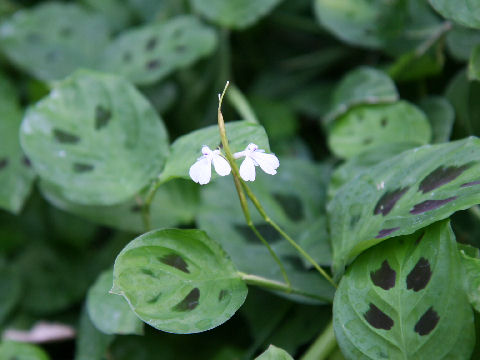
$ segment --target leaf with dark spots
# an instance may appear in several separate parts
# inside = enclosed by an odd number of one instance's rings
[[[440,200],[427,200],[421,203],[415,205],[410,211],[411,214],[419,214],[436,209],[456,199],[458,197],[454,196],[449,198]]]
[[[152,277],[156,277],[154,273],[150,270],[146,268],[142,268],[141,271],[141,273]]]
[[[22,161],[23,165],[29,168],[31,167],[31,162],[28,157],[24,156],[23,155]]]
[[[176,254],[169,254],[165,256],[160,258],[159,257],[159,261],[165,264],[173,267],[177,269],[186,273],[191,273],[188,269],[188,265],[182,257]]]
[[[148,40],[148,41],[145,48],[147,51],[151,51],[152,50],[156,47],[158,40],[157,38],[153,37]]]
[[[219,294],[218,299],[219,303],[220,302],[229,294],[229,291],[224,289],[222,289]]]
[[[416,263],[415,267],[411,270],[406,279],[407,289],[417,292],[425,288],[430,280],[432,273],[429,261],[423,257]]]
[[[198,306],[199,303],[200,291],[198,288],[194,288],[184,299],[173,308],[173,310],[178,311],[190,311],[194,309]]]
[[[78,143],[80,139],[79,137],[75,135],[59,129],[54,129],[53,134],[53,135],[56,140],[57,141],[61,143],[73,144]]]
[[[386,126],[388,122],[387,118],[382,118],[380,123],[382,127],[385,127]]]
[[[454,180],[470,167],[473,165],[471,164],[467,164],[460,166],[453,166],[445,167],[441,166],[433,171],[422,180],[419,186],[419,190],[423,192],[424,194],[433,190],[450,182]]]
[[[1,159],[0,160],[0,170],[5,169],[3,168],[7,167],[8,163],[8,159],[7,158],[3,158]]]
[[[480,180],[475,181],[469,182],[468,182],[461,185],[461,187],[468,187],[478,185],[480,184]]]
[[[297,196],[289,194],[288,195],[279,193],[274,193],[273,196],[275,199],[281,206],[286,215],[293,221],[299,221],[303,220],[305,216],[302,202]]]
[[[375,207],[374,212],[375,216],[376,215],[381,213],[384,217],[389,213],[404,194],[408,191],[409,187],[400,188],[392,191],[387,191],[378,201]]]
[[[262,224],[254,224],[257,230],[265,239],[268,243],[273,244],[280,241],[282,239],[278,232],[269,225],[264,223]],[[239,232],[246,241],[247,242],[253,244],[259,244],[259,240],[255,234],[249,226],[245,225],[241,225],[235,224],[234,227],[237,232]]]
[[[395,227],[395,228],[384,229],[380,230],[376,238],[382,238],[387,236],[391,234],[395,231],[399,229],[399,227]]]
[[[384,260],[380,268],[375,271],[370,273],[370,277],[372,281],[376,286],[380,287],[385,290],[390,290],[388,289],[395,287],[396,273],[390,266],[387,260]]]
[[[436,327],[439,321],[439,316],[435,310],[433,310],[433,307],[430,307],[422,316],[418,321],[415,326],[413,330],[422,336],[427,335]]]
[[[78,163],[74,163],[73,166],[73,171],[77,173],[84,173],[88,172],[93,171],[94,167],[94,166],[90,164]]]
[[[147,62],[146,66],[148,70],[152,70],[156,69],[161,65],[161,61],[157,59],[156,60],[152,60],[148,62]]]
[[[393,327],[394,321],[390,317],[377,307],[374,304],[370,303],[370,307],[368,311],[364,315],[364,317],[370,325],[378,329],[389,330]]]
[[[101,105],[97,105],[95,109],[95,130],[99,130],[107,125],[110,120],[112,115],[110,110],[109,110],[105,108]]]

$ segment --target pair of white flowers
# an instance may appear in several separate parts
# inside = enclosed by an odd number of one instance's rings
[[[256,144],[250,143],[244,151],[238,152],[233,155],[235,159],[245,157],[239,169],[240,175],[244,181],[254,181],[256,176],[255,167],[258,166],[265,172],[271,175],[275,175],[279,166],[279,159],[273,154],[267,154],[263,149],[259,149]],[[228,162],[218,149],[212,150],[205,144],[202,148],[202,156],[198,158],[196,162],[190,167],[189,174],[193,181],[202,185],[207,184],[211,178],[211,170],[212,162],[216,172],[221,176],[225,176],[230,174],[231,168]]]

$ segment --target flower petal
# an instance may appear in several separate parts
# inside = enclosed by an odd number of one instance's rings
[[[220,176],[225,176],[230,174],[231,170],[231,168],[227,160],[222,156],[218,154],[214,154],[212,157],[215,170]]]
[[[237,152],[233,154],[234,159],[238,159],[242,157],[246,156],[245,151],[240,151],[242,152]]]
[[[255,179],[255,164],[254,160],[250,157],[246,156],[239,169],[240,175],[244,181],[254,181]]]
[[[211,177],[211,157],[203,157],[198,160],[190,167],[189,174],[193,181],[202,185],[206,184],[210,181]]]
[[[275,156],[276,155],[263,153],[264,152],[255,151],[250,155],[261,168],[264,172],[271,175],[275,175],[277,173],[276,169],[280,166],[278,158]]]

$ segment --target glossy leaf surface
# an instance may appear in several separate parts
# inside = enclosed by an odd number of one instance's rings
[[[441,15],[450,20],[452,20],[464,26],[473,28],[480,29],[480,3],[475,0],[458,0],[453,2],[448,0],[429,0],[429,2]]]

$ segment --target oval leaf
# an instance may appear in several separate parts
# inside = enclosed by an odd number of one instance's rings
[[[406,151],[373,167],[342,187],[328,206],[331,238],[333,249],[334,269],[338,276],[342,273],[344,266],[364,250],[392,236],[409,234],[436,221],[447,218],[456,211],[465,209],[480,202],[480,194],[478,190],[480,183],[480,139],[472,137],[466,139],[448,143],[422,147]]]
[[[421,108],[427,116],[432,129],[432,143],[440,143],[447,142],[450,138],[455,118],[455,112],[452,105],[446,98],[438,96],[433,96],[423,99],[419,104]]]
[[[21,142],[34,167],[42,178],[60,187],[68,200],[85,205],[109,205],[121,202],[131,197],[149,183],[160,171],[164,163],[168,150],[167,134],[162,122],[152,107],[145,99],[129,82],[116,76],[84,71],[79,71],[58,84],[47,97],[28,110],[21,127]]]
[[[169,229],[149,232],[137,238],[128,244],[116,258],[114,270],[114,285],[112,292],[125,296],[133,311],[144,321],[159,330],[176,333],[196,333],[211,329],[227,321],[243,303],[247,294],[247,288],[226,253],[202,231]]]
[[[31,360],[48,360],[50,359],[46,352],[45,352],[39,347],[26,343],[17,342],[9,341],[5,341],[0,344],[0,359]]]
[[[454,237],[448,221],[442,221],[421,230],[414,234],[393,239],[369,250],[360,256],[350,267],[340,283],[335,298],[333,312],[335,334],[341,350],[348,359],[465,359],[469,359],[475,340],[473,313],[462,287],[462,271]]]
[[[135,83],[145,85],[161,80],[177,69],[188,66],[203,57],[210,54],[216,46],[216,34],[211,28],[204,25],[194,17],[182,16],[165,23],[148,25],[132,30],[128,30],[117,37],[105,51],[102,67],[106,71],[118,73]]]
[[[284,350],[273,345],[270,345],[267,350],[257,357],[254,359],[259,360],[293,360],[293,358]]]
[[[440,14],[446,18],[454,21],[464,26],[473,28],[480,29],[480,3],[476,0],[458,0],[454,1],[448,0],[429,0],[429,2]]]

